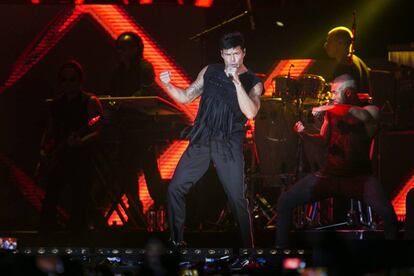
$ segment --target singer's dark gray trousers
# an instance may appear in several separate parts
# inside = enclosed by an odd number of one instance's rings
[[[168,202],[169,222],[171,235],[171,239],[176,242],[182,242],[183,240],[185,217],[185,197],[191,188],[204,174],[208,168],[211,160],[214,164],[219,178],[223,186],[229,202],[233,214],[239,226],[242,242],[244,247],[253,247],[253,240],[251,219],[245,194],[243,145],[241,141],[230,141],[226,143],[219,141],[212,140],[202,144],[191,144],[183,154],[178,164],[171,182],[168,189]]]

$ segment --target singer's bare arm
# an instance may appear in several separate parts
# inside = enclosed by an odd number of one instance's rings
[[[240,82],[232,81],[235,83],[237,95],[238,102],[241,110],[245,116],[249,119],[253,119],[257,114],[260,108],[260,97],[262,93],[263,89],[263,86],[261,82],[257,83],[247,94]]]
[[[225,70],[226,74],[231,78],[235,86],[237,95],[238,103],[241,110],[244,115],[249,119],[253,119],[257,114],[260,108],[260,97],[262,93],[263,89],[263,84],[260,82],[258,83],[252,88],[247,92],[242,85],[237,72],[238,69],[232,68],[230,67]],[[247,70],[244,66],[244,64],[242,69]]]
[[[198,75],[196,80],[186,89],[182,89],[174,85],[169,81],[171,81],[170,76],[170,72],[162,72],[160,75],[160,79],[163,85],[167,90],[168,94],[177,101],[183,104],[187,104],[193,101],[202,94],[203,90],[204,79],[204,75],[207,69],[207,66],[202,69]]]

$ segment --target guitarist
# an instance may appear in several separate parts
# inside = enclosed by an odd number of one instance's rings
[[[42,206],[40,221],[41,230],[57,230],[57,210],[58,198],[67,185],[72,193],[72,204],[69,214],[69,229],[74,230],[86,229],[87,223],[87,209],[90,198],[92,167],[91,159],[93,146],[100,135],[100,117],[102,113],[102,108],[98,98],[82,90],[83,72],[82,67],[78,62],[71,60],[62,64],[58,72],[59,89],[60,93],[52,102],[49,126],[46,130],[41,144],[41,155],[47,164],[45,169],[46,191]]]

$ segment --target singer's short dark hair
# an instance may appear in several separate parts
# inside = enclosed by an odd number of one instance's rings
[[[239,46],[243,49],[245,48],[244,43],[245,43],[243,34],[242,34],[239,32],[230,32],[232,33],[227,33],[222,36],[220,43],[220,50],[234,48],[238,46]]]

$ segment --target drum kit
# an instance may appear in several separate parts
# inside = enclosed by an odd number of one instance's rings
[[[318,133],[324,118],[315,118],[311,112],[313,107],[326,104],[329,98],[328,85],[322,76],[307,74],[296,78],[284,75],[277,76],[273,79],[275,83],[274,88],[273,95],[270,97],[263,96],[261,100],[261,107],[255,121],[255,142],[259,160],[259,164],[257,176],[264,185],[275,186],[284,186],[290,183],[297,178],[298,156],[298,137],[292,130],[296,121],[301,120],[308,132],[314,133]],[[307,171],[317,170],[322,165],[323,151],[305,143],[302,147],[303,158]]]
[[[325,81],[323,77],[316,75],[308,74],[304,74],[299,77],[295,78],[285,75],[279,75],[274,78],[275,84],[275,89],[272,98],[276,98],[281,101],[288,102],[294,102],[298,99],[303,101],[303,104],[321,104],[326,96],[325,89],[327,86]]]

